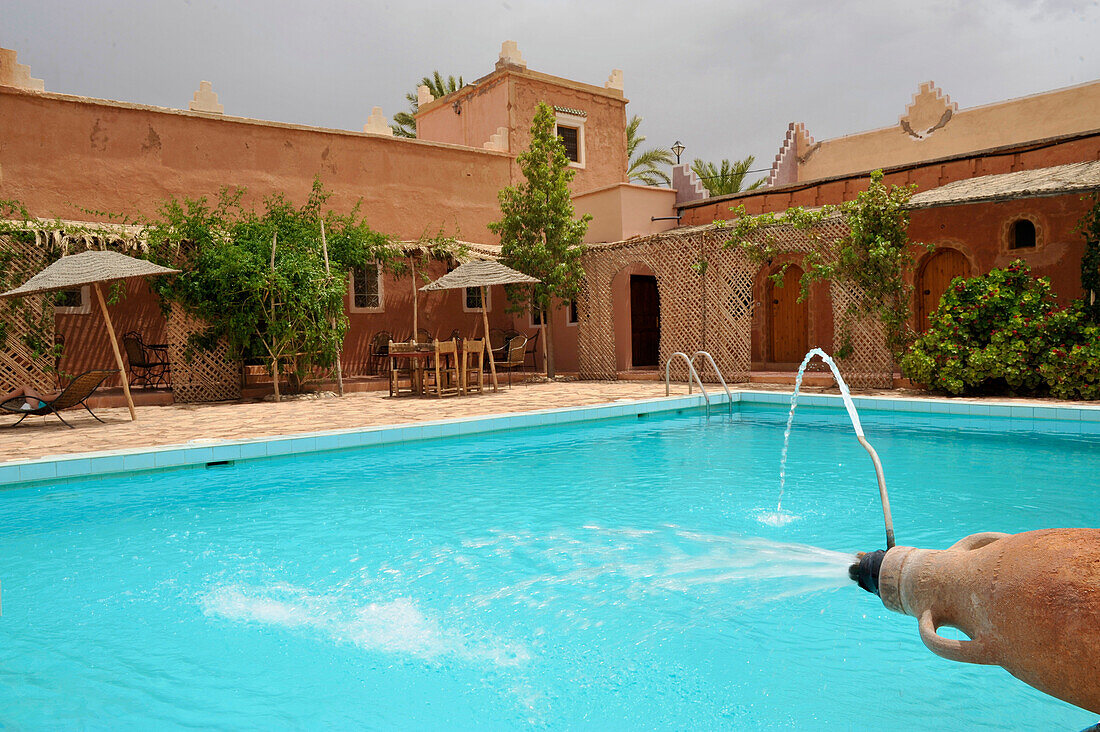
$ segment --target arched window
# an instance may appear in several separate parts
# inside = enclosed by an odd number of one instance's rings
[[[1023,218],[1016,221],[1012,224],[1010,243],[1010,248],[1014,249],[1027,248],[1034,248],[1036,245],[1037,236],[1035,224],[1029,219]]]

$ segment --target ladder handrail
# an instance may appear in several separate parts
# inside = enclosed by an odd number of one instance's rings
[[[707,416],[709,417],[710,398],[693,364],[692,359],[688,357],[686,353],[680,352],[675,352],[669,356],[666,362],[666,396],[670,395],[670,369],[671,361],[678,356],[683,359],[688,368],[688,393],[691,394],[693,376],[705,399]]]
[[[712,356],[709,352],[702,350],[695,352],[691,359],[692,365],[698,356],[704,356],[710,364],[719,380],[727,396],[727,401],[729,413],[732,417],[732,407],[733,401],[731,392]]]

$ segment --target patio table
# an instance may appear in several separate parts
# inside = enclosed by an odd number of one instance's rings
[[[412,361],[413,381],[413,390],[418,397],[424,394],[424,373],[435,354],[434,347],[430,344],[418,344],[416,351],[396,352],[390,352],[391,368],[397,368],[398,363],[397,359],[403,359],[407,361]],[[465,341],[460,341],[457,356],[462,364],[466,351],[464,345]],[[465,396],[465,383],[461,389],[461,394]],[[463,383],[466,377],[462,375]]]

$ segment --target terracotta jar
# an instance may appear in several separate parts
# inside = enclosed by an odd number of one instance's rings
[[[877,574],[877,590],[886,608],[918,618],[921,639],[931,651],[952,661],[1000,665],[1019,679],[1046,693],[1100,714],[1100,529],[1052,529],[1015,534],[983,533],[971,535],[944,551],[897,546],[883,554]],[[961,629],[971,640],[946,639],[936,632],[942,625]]]

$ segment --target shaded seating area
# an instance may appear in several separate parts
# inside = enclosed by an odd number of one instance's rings
[[[134,387],[141,386],[147,388],[171,388],[170,376],[171,372],[167,344],[146,344],[141,334],[136,331],[129,331],[123,335],[122,340],[129,367],[129,386]]]
[[[34,397],[23,395],[12,396],[0,403],[0,410],[7,414],[19,415],[19,419],[9,427],[18,426],[27,416],[45,416],[53,413],[66,426],[73,428],[59,413],[63,410],[82,405],[97,421],[103,422],[85,402],[105,380],[119,372],[116,370],[91,370],[83,373],[74,378],[58,395],[52,398]],[[38,407],[33,406],[34,401],[38,401]]]

